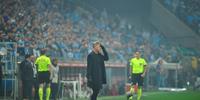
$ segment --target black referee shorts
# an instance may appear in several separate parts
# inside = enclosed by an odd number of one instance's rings
[[[143,73],[134,74],[133,72],[132,77],[132,81],[133,85],[136,85],[138,82],[138,86],[143,86],[143,79],[145,79],[141,76],[142,74]]]
[[[38,76],[39,84],[44,83],[48,84],[49,82],[50,84],[50,72],[48,71],[41,71],[43,72],[38,72]]]

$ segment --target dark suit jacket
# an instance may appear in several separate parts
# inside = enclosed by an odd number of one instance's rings
[[[3,77],[2,64],[0,61],[0,83]]]
[[[93,51],[88,55],[87,60],[87,76],[86,74],[88,81],[88,86],[92,88],[98,88],[98,89],[102,88],[102,84],[106,84],[106,74],[104,61],[107,61],[109,58],[107,53],[104,47],[102,45],[101,47],[103,51],[103,54],[97,54]]]
[[[25,60],[21,62],[20,67],[20,72],[22,81],[33,81],[33,65],[31,64],[32,63],[26,60]]]

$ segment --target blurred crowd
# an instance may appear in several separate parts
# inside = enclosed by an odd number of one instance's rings
[[[200,6],[200,1],[198,0],[159,0],[163,5],[164,3],[164,6],[172,12],[183,21],[194,30],[199,34],[200,34],[200,8],[199,4]]]
[[[54,57],[59,57],[60,60],[67,61],[84,61],[87,55],[91,50],[91,43],[97,40],[101,41],[108,49],[109,54],[112,59],[109,61],[114,62],[126,62],[129,58],[133,56],[133,52],[136,50],[143,52],[145,58],[149,61],[153,61],[160,57],[164,58],[170,62],[178,62],[179,58],[179,49],[176,47],[170,46],[165,38],[162,33],[154,29],[148,30],[143,28],[139,28],[135,25],[130,24],[124,19],[117,15],[109,15],[105,9],[101,12],[96,10],[89,10],[77,4],[72,1],[68,0],[61,2],[57,0],[54,1],[50,0],[31,0],[23,1],[13,0],[11,1],[4,1],[0,4],[1,9],[0,16],[0,37],[1,42],[17,42],[17,47],[19,58],[24,56],[26,54],[34,54],[36,57],[39,56],[39,50],[43,48],[47,48],[49,56]]]

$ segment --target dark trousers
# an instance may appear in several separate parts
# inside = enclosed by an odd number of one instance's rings
[[[2,78],[0,78],[0,96],[3,96],[3,89],[2,82]]]
[[[91,100],[97,100],[98,92],[99,94],[100,89],[96,88],[92,88],[93,92],[93,94],[91,96]]]
[[[39,84],[38,79],[35,78],[34,81],[34,87],[35,91],[34,96],[34,100],[39,100],[38,89],[39,91]]]
[[[52,100],[56,100],[57,97],[58,99],[58,83],[51,83],[51,98]]]
[[[27,80],[23,80],[22,82],[23,88],[22,86],[23,90],[23,98],[26,99],[24,98],[31,100],[32,98],[32,93],[33,81]]]

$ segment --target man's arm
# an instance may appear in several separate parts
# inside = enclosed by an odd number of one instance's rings
[[[108,54],[104,46],[102,45],[100,45],[102,49],[104,55],[102,56],[104,56],[104,60],[107,61],[109,60]]]
[[[53,65],[51,64],[49,64],[48,67],[50,73],[52,73],[53,67]]]
[[[92,75],[91,77],[92,71],[92,62],[91,55],[88,55],[87,60],[87,75],[86,75],[88,82],[91,82],[92,80]]]
[[[147,65],[144,65],[144,70],[142,75],[140,76],[144,77],[146,75],[147,69]]]
[[[24,75],[24,70],[23,65],[24,67],[24,63],[23,60],[20,64],[20,70],[19,68],[20,78],[23,79],[24,77],[23,78]]]
[[[132,72],[132,68],[130,66],[129,71],[129,77],[127,78],[131,79]]]
[[[132,71],[132,66],[131,59],[128,64],[129,68],[129,79],[131,79]]]
[[[3,74],[1,62],[0,63],[0,78],[4,77],[3,76]]]
[[[59,67],[61,66],[57,66],[58,68],[58,83],[61,79],[60,68]]]

